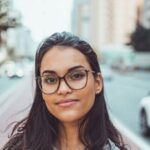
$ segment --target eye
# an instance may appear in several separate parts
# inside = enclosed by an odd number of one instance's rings
[[[74,71],[69,74],[69,79],[72,80],[79,80],[83,79],[86,75],[86,74],[85,70],[77,70],[79,71]]]
[[[45,76],[44,78],[43,76],[44,83],[49,84],[56,84],[58,80],[59,79],[55,76]]]

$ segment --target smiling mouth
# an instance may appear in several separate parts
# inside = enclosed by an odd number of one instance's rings
[[[63,100],[61,101],[56,103],[56,105],[60,106],[61,107],[68,107],[73,105],[77,103],[79,100],[75,99],[71,100]]]

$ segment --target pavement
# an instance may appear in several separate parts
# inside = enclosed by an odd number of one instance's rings
[[[119,131],[121,133],[123,137],[124,142],[130,150],[150,150],[150,148],[148,144],[141,138],[133,132],[123,124],[116,118],[114,117],[116,116],[112,116],[110,114],[111,118],[111,121],[112,119],[113,123],[115,126]]]
[[[24,118],[29,111],[30,105],[31,107],[33,96],[34,98],[33,91],[33,87],[29,85],[33,84],[32,83],[32,79],[30,78],[26,78],[19,82],[18,85],[14,88],[12,88],[8,91],[2,95],[1,94],[0,101],[0,150],[3,144],[4,145],[8,139],[9,134],[10,135],[13,125],[12,126],[8,126],[13,122],[15,122],[19,121]]]

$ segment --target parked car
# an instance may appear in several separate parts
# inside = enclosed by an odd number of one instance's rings
[[[140,118],[140,125],[141,133],[146,136],[149,136],[150,134],[150,92],[148,95],[141,99],[140,106],[140,116],[139,114]]]
[[[9,61],[7,62],[6,62],[2,65],[0,71],[1,69],[0,73],[1,71],[2,76],[6,76],[10,78],[14,78],[15,77],[20,78],[24,76],[24,67],[20,64],[13,61]]]
[[[101,65],[101,72],[103,77],[105,81],[111,81],[113,78],[113,73],[110,67],[106,65]]]
[[[14,77],[19,78],[20,78],[24,77],[24,73],[25,75],[24,70],[24,66],[19,62],[15,62],[15,64],[8,69],[10,70],[7,70],[6,75],[10,78],[16,78]]]
[[[7,69],[6,75],[10,78],[16,78],[14,77],[19,78],[20,78],[24,76],[24,74],[23,69],[16,66],[13,67],[8,70]]]
[[[15,66],[15,62],[11,61],[8,61],[6,62],[2,64],[1,63],[0,69],[0,73],[2,77],[5,76],[6,76],[7,71],[14,67]]]

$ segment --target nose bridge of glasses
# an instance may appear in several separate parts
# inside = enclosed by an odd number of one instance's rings
[[[64,89],[64,86],[66,89],[66,87],[70,89],[70,87],[69,87],[66,79],[66,75],[62,76],[64,77],[59,77],[59,84],[58,91],[61,87],[62,89],[62,85]]]

